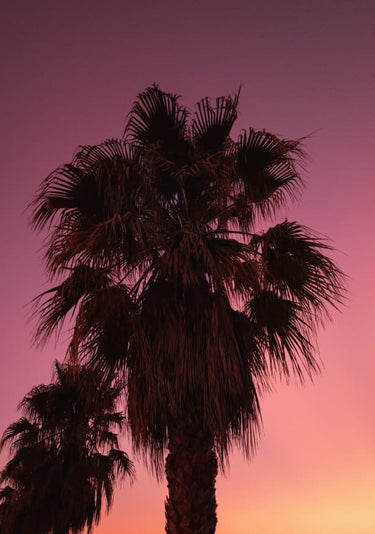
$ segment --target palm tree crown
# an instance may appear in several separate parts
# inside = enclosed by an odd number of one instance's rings
[[[56,364],[56,381],[48,385],[37,385],[25,396],[20,405],[24,416],[6,429],[2,438],[1,447],[10,442],[12,457],[0,474],[1,483],[5,483],[0,494],[0,524],[4,533],[66,534],[81,532],[86,526],[90,532],[93,524],[100,520],[103,496],[109,509],[113,498],[113,487],[116,475],[133,475],[133,467],[126,454],[119,450],[117,436],[113,429],[121,427],[123,416],[115,409],[119,388],[100,385],[96,371],[81,367]]]
[[[213,106],[207,98],[198,103],[192,118],[177,97],[153,86],[139,95],[129,116],[123,139],[80,148],[71,163],[58,168],[44,180],[34,203],[33,224],[36,229],[50,228],[45,258],[48,271],[61,281],[35,301],[40,319],[35,337],[42,342],[61,326],[68,313],[74,312],[74,330],[69,349],[70,356],[87,362],[109,377],[121,374],[126,378],[126,409],[135,446],[150,454],[156,467],[161,467],[166,444],[172,456],[166,470],[171,497],[167,503],[167,532],[176,532],[179,512],[171,510],[172,470],[176,470],[177,444],[183,441],[215,455],[210,465],[214,478],[216,457],[223,466],[233,439],[249,452],[256,442],[260,419],[258,393],[275,375],[304,377],[318,371],[313,341],[317,324],[327,316],[329,306],[339,303],[342,295],[342,274],[326,253],[330,248],[297,223],[285,220],[263,231],[255,231],[302,187],[297,165],[303,156],[300,142],[281,139],[267,132],[250,129],[234,140],[229,136],[237,116],[238,96],[218,98]],[[214,532],[217,517],[212,512],[209,526],[199,532]],[[192,436],[200,436],[200,444],[193,445]],[[211,510],[216,506],[211,494]]]

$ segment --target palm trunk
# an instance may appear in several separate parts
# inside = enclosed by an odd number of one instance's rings
[[[169,494],[165,502],[166,534],[214,534],[217,522],[216,511],[215,483],[218,470],[218,463],[216,454],[213,447],[213,439],[197,425],[191,424],[177,425],[169,429],[169,441],[168,445],[169,453],[166,460],[166,472]]]

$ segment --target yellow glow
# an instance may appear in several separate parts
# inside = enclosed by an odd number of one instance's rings
[[[375,515],[374,506],[375,482],[358,488],[354,479],[350,487],[326,486],[323,480],[321,488],[316,487],[310,492],[304,488],[299,492],[284,492],[278,495],[271,491],[266,505],[263,498],[258,502],[248,503],[247,509],[243,506],[244,502],[238,502],[238,507],[234,504],[229,515],[222,510],[218,527],[217,534],[223,534],[231,531],[237,534],[248,534],[252,532],[259,534],[375,534]]]

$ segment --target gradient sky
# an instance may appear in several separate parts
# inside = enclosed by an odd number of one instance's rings
[[[347,306],[319,336],[320,353],[325,366],[322,376],[304,387],[277,385],[277,391],[263,400],[264,434],[257,455],[248,463],[234,450],[228,475],[218,479],[218,534],[373,534],[375,530],[375,319],[374,309],[375,277],[375,180],[374,176],[375,130],[374,98],[375,94],[375,4],[374,0],[196,1],[71,1],[13,0],[2,7],[0,34],[1,66],[1,243],[0,430],[16,419],[16,404],[34,384],[50,381],[53,360],[64,355],[64,343],[51,344],[43,351],[31,347],[32,324],[27,322],[27,303],[47,286],[41,261],[41,238],[29,231],[25,209],[41,180],[59,164],[70,161],[78,144],[92,144],[122,134],[126,116],[137,93],[156,81],[164,89],[180,94],[188,107],[204,96],[214,97],[235,92],[242,83],[240,114],[235,133],[246,126],[261,127],[289,138],[309,136],[304,145],[310,157],[304,175],[307,185],[302,200],[289,208],[287,216],[311,227],[330,239],[337,250],[334,257],[349,277]],[[158,484],[138,461],[137,480],[131,489],[126,482],[117,494],[113,511],[96,530],[95,534],[152,534],[163,533],[165,482]]]

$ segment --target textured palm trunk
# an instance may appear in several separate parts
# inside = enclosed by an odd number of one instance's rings
[[[177,426],[170,428],[169,441],[168,445],[169,453],[166,460],[166,474],[169,493],[165,503],[166,529],[166,534],[214,534],[217,521],[216,510],[215,483],[218,470],[218,463],[216,454],[214,450],[212,438],[197,425],[188,425],[182,426]]]

